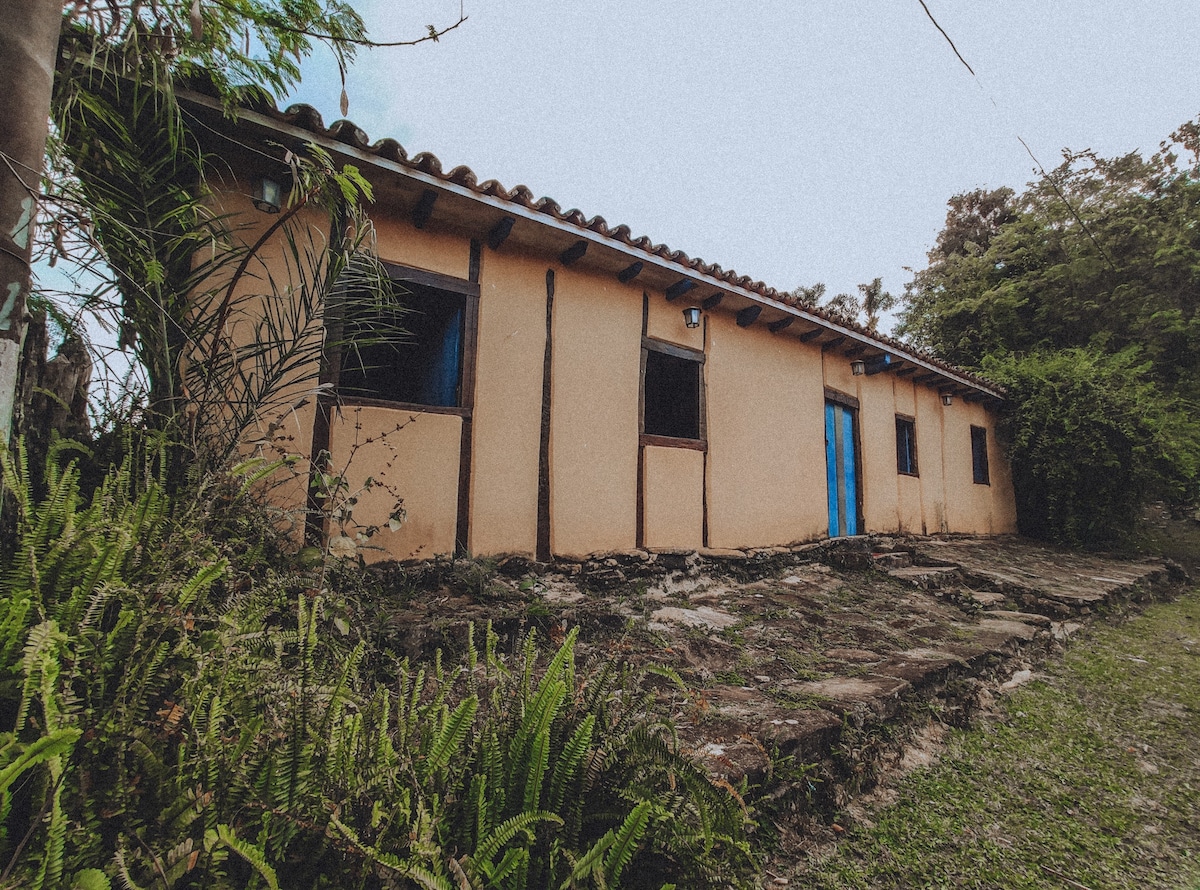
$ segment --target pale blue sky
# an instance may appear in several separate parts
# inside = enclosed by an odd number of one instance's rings
[[[1062,147],[1091,148],[1109,156],[1137,149],[1150,153],[1177,125],[1200,114],[1200,2],[1100,2],[1096,0],[925,0],[978,76],[972,79],[915,0],[864,2],[664,2],[463,0],[469,21],[438,43],[362,54],[349,76],[350,117],[374,139],[397,137],[409,153],[432,151],[447,169],[462,163],[510,188],[519,183],[572,207],[780,288],[825,281],[831,294],[878,276],[898,295],[936,237],[950,195],[977,187],[1024,186],[1034,165],[1016,137],[1022,136],[1047,168],[1057,165]],[[418,35],[428,23],[448,24],[458,16],[459,0],[359,0],[356,5],[379,40]],[[318,52],[293,99],[315,105],[330,123],[339,117],[337,77],[326,53]]]

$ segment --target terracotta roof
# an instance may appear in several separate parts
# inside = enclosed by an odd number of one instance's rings
[[[892,337],[873,332],[846,315],[800,301],[787,292],[778,290],[752,278],[654,242],[647,236],[632,237],[631,229],[624,224],[612,226],[601,216],[588,217],[578,209],[563,210],[560,204],[550,197],[535,198],[533,191],[523,184],[507,190],[497,179],[480,180],[473,170],[463,164],[444,172],[440,159],[428,152],[421,152],[411,157],[396,139],[385,138],[372,143],[364,130],[349,120],[341,119],[326,127],[319,111],[309,104],[294,104],[281,112],[264,94],[244,106],[246,110],[264,115],[272,120],[354,148],[361,152],[492,198],[543,214],[558,223],[588,231],[642,253],[678,265],[746,292],[806,313],[817,323],[824,321],[855,333],[871,341],[880,348],[918,361],[1000,397],[1006,392],[1000,385],[945,362],[932,354]]]

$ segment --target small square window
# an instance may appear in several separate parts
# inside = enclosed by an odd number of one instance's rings
[[[973,481],[977,484],[990,484],[987,444],[987,432],[985,428],[975,426],[971,426],[972,461],[973,465]]]
[[[647,348],[643,386],[643,433],[649,435],[698,440],[701,436],[701,364],[699,360]]]
[[[915,423],[913,419],[900,416],[895,418],[896,428],[897,473],[914,476],[918,475],[915,432]]]
[[[338,389],[344,397],[375,399],[431,407],[461,407],[466,301],[465,295],[411,282],[403,282],[404,293],[399,297],[399,307],[379,309],[347,317],[342,338],[351,346],[343,347]]]

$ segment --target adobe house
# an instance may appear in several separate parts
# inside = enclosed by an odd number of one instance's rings
[[[372,539],[387,548],[374,558],[423,558],[456,552],[574,557],[633,548],[740,548],[779,545],[868,532],[1012,534],[1017,529],[1010,473],[995,433],[996,409],[1005,395],[993,384],[752,280],[571,210],[519,186],[511,191],[460,166],[446,173],[430,153],[410,158],[394,139],[373,143],[347,120],[327,128],[313,108],[297,105],[285,113],[268,106],[240,113],[236,139],[262,148],[245,154],[232,142],[214,147],[240,177],[220,198],[225,210],[253,216],[251,177],[279,176],[284,147],[315,142],[341,163],[354,163],[374,185],[378,254],[408,290],[410,342],[364,349],[365,363],[341,368],[334,398],[289,418],[297,445],[341,456],[359,442],[350,473],[357,480],[383,477],[403,496],[407,519],[398,531]],[[367,492],[357,515],[385,525],[392,501],[384,492]],[[192,95],[188,108],[215,131],[230,128],[213,100]],[[361,443],[391,429],[386,442]]]

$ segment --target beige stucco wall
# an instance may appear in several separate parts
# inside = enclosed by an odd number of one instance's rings
[[[824,467],[823,400],[819,350],[808,348],[788,337],[772,334],[764,327],[738,328],[731,313],[709,312],[706,372],[709,473],[709,545],[720,548],[787,543],[821,537],[827,526]]]
[[[644,451],[643,483],[644,487],[644,546],[651,548],[681,548],[698,549],[703,546],[703,483],[705,454],[700,451],[682,448],[647,446]]]
[[[860,471],[866,529],[876,531],[1001,533],[1016,531],[1011,479],[988,411],[961,399],[942,407],[936,390],[890,374],[854,377],[845,354],[798,341],[790,332],[771,334],[762,323],[739,329],[730,310],[710,309],[700,330],[685,329],[681,310],[706,294],[701,290],[668,304],[660,291],[648,291],[647,335],[704,352],[707,451],[646,446],[641,477],[644,545],[652,547],[701,547],[705,502],[711,547],[761,546],[822,538],[827,534],[823,390],[831,388],[859,399]],[[482,250],[474,406],[472,420],[469,548],[474,554],[533,553],[536,547],[539,446],[546,317],[546,270],[555,269],[550,449],[551,547],[556,556],[575,556],[634,547],[637,539],[639,419],[643,287],[579,265],[565,269],[556,258],[511,248]],[[360,499],[359,520],[384,525],[398,494],[409,516],[401,532],[375,536],[392,558],[428,557],[453,551],[457,519],[462,417],[373,407],[348,409],[331,430],[335,467],[339,470],[359,439],[408,423],[379,441],[357,449],[346,474],[355,486],[368,476],[383,479],[396,493],[379,488]],[[379,216],[375,226],[381,259],[466,280],[470,261],[469,238],[433,225],[418,231],[407,219]],[[312,439],[314,366],[292,383],[278,410],[262,426],[278,420],[275,447],[307,456]],[[895,414],[915,418],[919,477],[901,476],[895,469]],[[991,485],[972,483],[970,425],[987,428]],[[307,492],[303,473],[275,496],[301,516]],[[253,330],[253,306],[231,322],[235,338]],[[259,272],[282,277],[282,254],[269,252]],[[319,241],[328,230],[327,223],[318,214],[306,221]],[[223,209],[237,211],[249,205],[241,195],[226,195]],[[272,220],[249,211],[251,237]]]
[[[389,217],[378,212],[373,215],[378,255],[382,260],[442,274],[465,280],[469,278],[470,246],[469,239],[435,227],[417,229],[406,220]]]
[[[553,358],[550,457],[551,495],[551,548],[556,555],[579,556],[594,552],[633,548],[636,542],[638,411],[640,385],[642,289],[618,284],[615,279],[561,268],[557,269],[553,319]]]
[[[936,390],[914,384],[915,428],[922,507],[922,532],[928,534],[938,534],[949,530],[946,509],[946,493],[944,459],[946,449],[944,439],[944,407]]]
[[[915,477],[897,473],[897,527],[901,533],[921,534],[923,530],[922,487],[920,476]],[[895,413],[914,419],[914,429],[922,422],[916,417],[917,405],[915,386],[909,377],[897,377],[893,375],[886,375],[891,381],[895,409]],[[922,456],[919,441],[916,450],[918,475],[921,471]],[[893,443],[895,431],[893,425]]]
[[[704,349],[704,326],[688,329],[683,316],[683,309],[689,306],[699,306],[699,300],[689,300],[691,293],[668,303],[661,292],[649,292],[647,304],[647,335],[652,338],[701,351]]]
[[[538,480],[544,353],[546,333],[546,263],[535,258],[485,250],[481,259],[481,286],[474,421],[472,435],[472,474],[469,549],[478,554],[518,553],[532,555],[536,549]]]
[[[895,439],[895,417],[896,411],[892,377],[886,373],[870,376],[863,375],[855,378],[860,404],[859,415],[863,489],[863,516],[866,529],[895,533],[899,527],[899,494]]]
[[[987,534],[1015,532],[1015,509],[1007,506],[1013,502],[1011,480],[990,416],[982,406],[955,399],[952,405],[944,408],[945,437],[944,441],[946,501],[946,518],[949,530]],[[989,484],[981,484],[973,482],[972,446],[970,429],[972,425],[987,429]]]
[[[347,480],[346,492],[338,497],[355,496],[354,519],[359,525],[381,527],[369,542],[376,548],[362,551],[368,560],[427,558],[454,553],[457,516],[459,461],[462,419],[454,415],[406,412],[370,407],[346,407],[331,423],[332,470]],[[398,499],[402,499],[406,517],[399,531],[390,532],[386,525]],[[368,476],[376,482],[369,491],[363,488]]]
[[[226,290],[240,262],[228,263],[200,285],[205,294],[194,297],[197,311],[215,311],[229,297],[223,335],[221,361],[237,360],[237,368],[231,379],[218,378],[207,392],[201,383],[207,375],[192,372],[211,368],[211,341],[205,340],[195,354],[180,360],[190,392],[203,406],[201,417],[222,426],[215,438],[223,443],[233,430],[235,411],[254,410],[240,437],[240,456],[289,461],[260,485],[278,511],[280,529],[300,543],[306,524],[312,438],[320,350],[324,335],[322,316],[303,312],[299,303],[290,306],[278,298],[299,281],[302,270],[288,264],[281,240],[265,244],[246,266],[231,295]],[[255,210],[249,197],[250,183],[230,181],[228,189],[209,196],[212,214],[234,220],[234,235],[244,246],[254,244],[278,218]],[[290,221],[298,247],[317,253],[328,244],[329,219],[319,211],[303,210]],[[291,366],[287,376],[264,386],[264,369],[283,361]],[[273,353],[262,351],[268,337],[277,337],[280,346]],[[201,251],[194,257],[198,266],[213,259],[210,251]],[[272,323],[263,325],[268,312]]]
[[[1012,476],[1012,469],[1007,457],[1003,441],[995,430],[994,422],[989,422],[988,431],[989,460],[991,471],[991,508],[993,520],[992,534],[1014,534],[1018,532],[1015,495]],[[989,416],[989,421],[994,421],[994,416]]]

